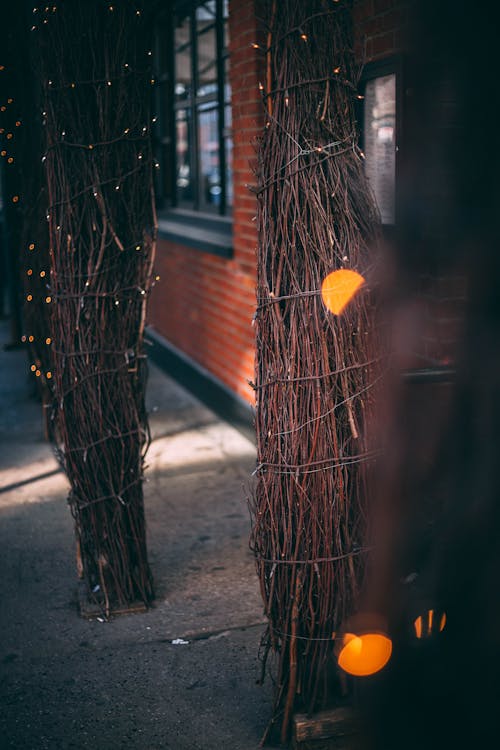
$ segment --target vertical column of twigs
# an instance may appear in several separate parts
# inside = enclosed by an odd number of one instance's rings
[[[75,522],[80,567],[90,595],[106,615],[137,600],[148,604],[154,595],[147,555],[143,492],[143,460],[150,439],[144,401],[146,368],[143,340],[146,301],[150,290],[156,231],[152,186],[152,160],[150,130],[151,62],[147,19],[134,2],[67,1],[35,12],[33,33],[38,35],[44,102],[46,152],[43,158],[46,169],[50,247],[50,288],[46,293],[51,306],[57,434],[61,458],[71,485],[69,503]]]
[[[353,609],[362,577],[366,490],[364,470],[371,458],[364,428],[377,378],[370,296],[367,284],[339,317],[327,311],[319,295],[323,278],[336,269],[351,268],[369,278],[377,232],[376,211],[363,174],[362,155],[357,146],[355,107],[359,71],[354,62],[350,2],[285,0],[268,4],[267,80],[261,84],[267,120],[258,153],[258,226],[259,230],[256,332],[256,382],[257,480],[254,499],[252,541],[268,623],[264,646],[264,666],[270,650],[278,654],[274,714],[265,738],[279,725],[283,742],[287,739],[294,710],[312,711],[330,701],[339,685],[333,657],[334,633]]]

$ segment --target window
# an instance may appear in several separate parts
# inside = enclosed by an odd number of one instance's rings
[[[396,221],[397,137],[400,125],[399,88],[399,77],[396,63],[390,61],[366,66],[362,79],[363,104],[359,119],[362,138],[362,147],[365,157],[365,170],[376,200],[383,225],[394,225]]]
[[[160,27],[157,55],[160,65],[157,110],[159,114],[159,159],[163,175],[157,189],[163,206],[224,216],[230,213],[233,200],[230,89],[228,81],[228,0],[207,0],[203,2],[176,2],[173,18],[166,21],[167,28]]]

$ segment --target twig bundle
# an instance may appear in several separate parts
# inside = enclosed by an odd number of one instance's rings
[[[337,679],[333,661],[334,634],[353,607],[362,576],[365,517],[364,467],[371,457],[364,430],[376,375],[370,298],[365,287],[339,317],[327,311],[319,295],[323,279],[335,269],[349,268],[369,277],[376,235],[377,215],[363,172],[362,156],[358,148],[355,117],[358,70],[353,60],[350,2],[285,0],[268,4],[267,81],[262,85],[267,120],[258,155],[258,223],[259,231],[256,333],[256,419],[258,458],[252,541],[268,621],[264,663],[270,649],[279,655],[273,722],[281,722],[281,740],[286,741],[293,709],[313,710],[331,698]]]
[[[143,459],[150,439],[144,403],[146,364],[143,346],[146,301],[150,290],[156,227],[153,198],[149,107],[151,80],[147,24],[134,4],[121,2],[115,6],[93,0],[84,3],[70,1],[58,6],[39,10],[35,22],[40,45],[46,136],[46,165],[51,271],[47,303],[52,305],[56,429],[62,461],[71,484],[69,502],[74,517],[84,579],[105,612],[138,599],[148,603],[154,595],[147,557],[142,485]]]

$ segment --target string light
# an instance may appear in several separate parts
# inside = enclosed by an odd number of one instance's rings
[[[36,377],[40,377],[41,376],[41,372],[38,368],[35,372],[35,375]]]
[[[14,162],[14,158],[13,157],[9,157],[7,160],[8,163],[11,164]]]
[[[30,243],[28,247],[29,250],[32,251],[35,249],[35,243]]]
[[[45,299],[45,301],[47,304],[51,303],[52,299],[51,296],[47,296]]]
[[[15,126],[18,127],[22,126],[21,125],[21,120],[20,122],[19,120],[15,122]]]
[[[14,197],[13,195],[12,202],[14,203],[18,203],[19,201],[19,196],[15,195]]]
[[[0,153],[1,156],[4,157],[6,156],[7,152],[6,150],[2,150]]]
[[[46,346],[47,345],[50,345],[52,341],[53,340],[49,337],[47,337],[45,341]]]
[[[47,273],[43,270],[42,270],[39,275],[40,275],[41,278],[44,278],[46,274]]]
[[[31,371],[34,372],[37,370],[37,369],[35,364],[32,364],[30,368]]]
[[[31,335],[28,337],[28,341],[31,343],[35,342],[34,341],[34,337],[35,336]]]
[[[23,335],[21,338],[21,342],[25,343],[27,339],[26,335]]]
[[[27,275],[30,276],[33,274],[33,270],[32,269],[28,269],[27,271]]]
[[[339,66],[335,68],[334,67],[333,73],[337,75],[339,74],[341,70],[340,66]]]
[[[29,302],[30,302],[34,299],[33,298],[32,294],[28,294],[26,297],[26,301]]]
[[[47,379],[51,379],[52,378],[52,374],[49,370],[46,374],[46,377]]]

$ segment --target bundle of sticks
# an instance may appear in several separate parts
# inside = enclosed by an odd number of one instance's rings
[[[321,285],[329,273],[341,269],[353,269],[369,281],[374,261],[378,222],[377,213],[363,171],[362,155],[357,145],[356,109],[359,69],[354,62],[350,2],[284,0],[267,4],[268,33],[264,51],[266,79],[261,85],[267,123],[258,149],[257,178],[259,244],[256,327],[256,384],[257,478],[252,505],[253,519],[252,542],[268,623],[263,652],[264,669],[270,651],[278,658],[274,711],[268,734],[280,725],[282,742],[287,739],[294,710],[312,711],[334,700],[339,684],[333,654],[336,632],[353,609],[362,579],[366,515],[365,469],[373,457],[364,431],[379,368],[373,333],[373,301],[367,282],[339,316],[328,311],[321,299]]]

